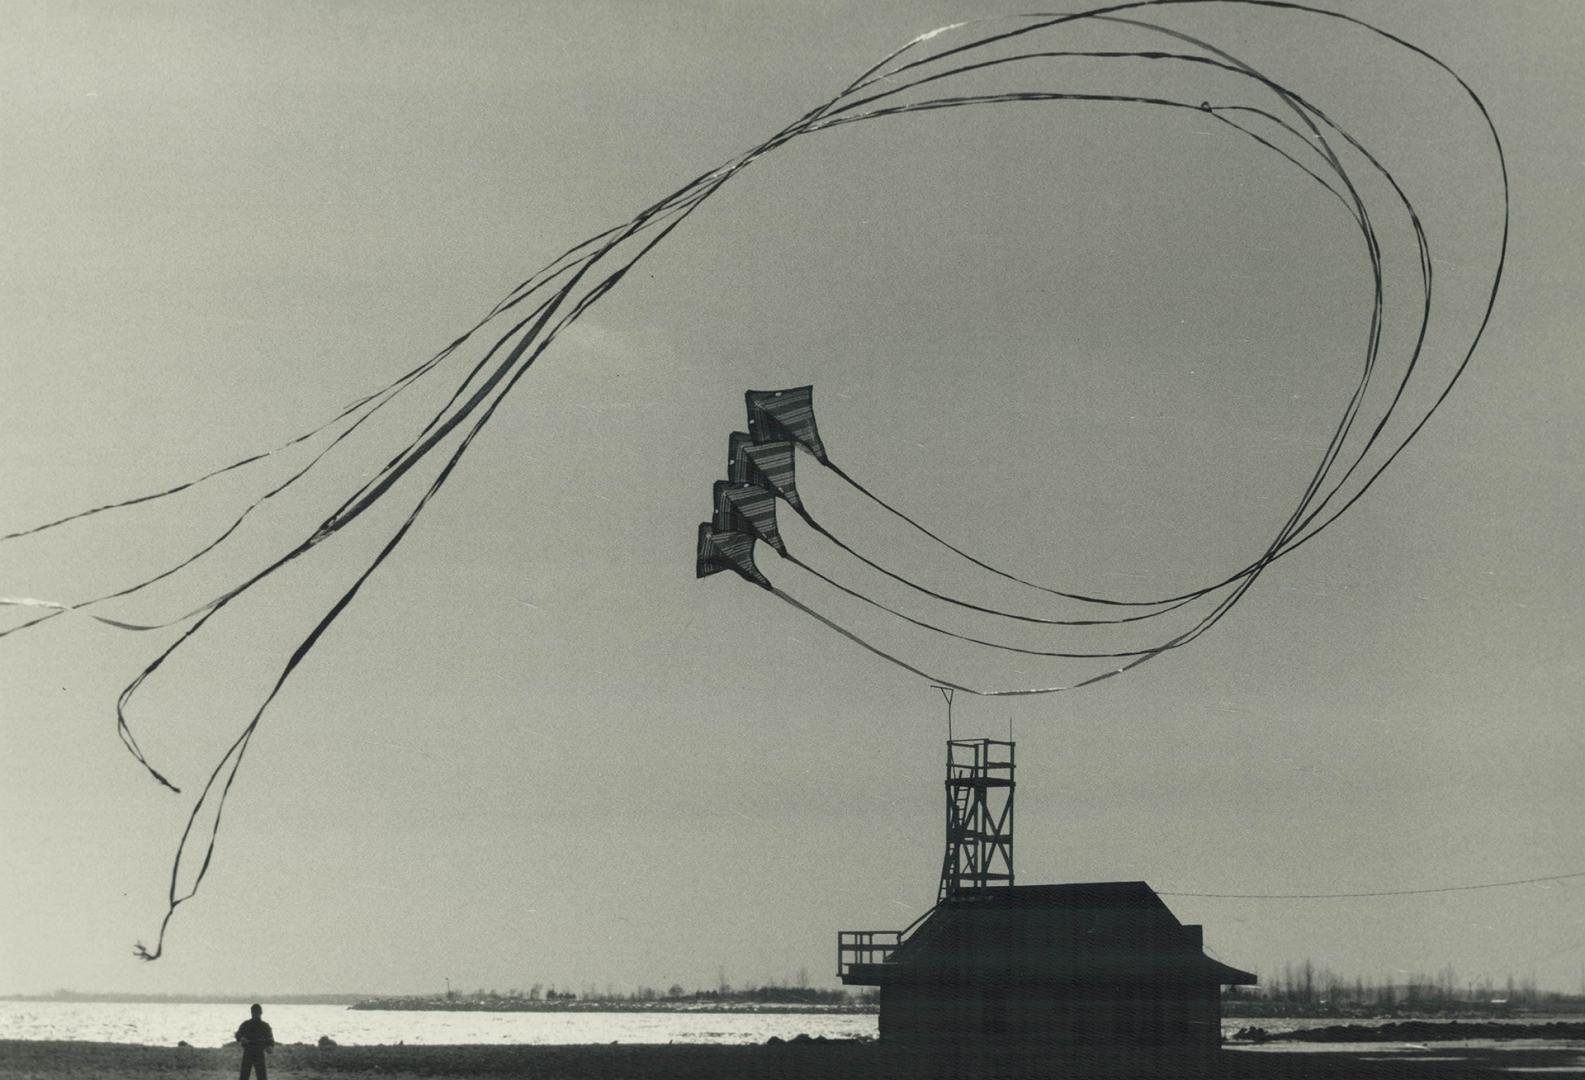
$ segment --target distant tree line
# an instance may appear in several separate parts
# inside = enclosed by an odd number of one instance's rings
[[[1411,973],[1399,979],[1360,976],[1345,977],[1308,959],[1299,963],[1290,962],[1269,973],[1257,972],[1261,981],[1254,987],[1229,987],[1224,995],[1224,1011],[1229,1015],[1388,1015],[1399,1013],[1494,1015],[1516,1012],[1585,1013],[1585,985],[1580,994],[1538,990],[1533,973],[1517,979],[1510,975],[1500,982],[1485,974],[1477,979],[1462,979],[1451,965],[1433,973]]]
[[[871,988],[854,993],[840,988],[809,987],[807,973],[801,970],[796,979],[734,989],[723,977],[714,989],[688,989],[676,982],[663,990],[645,984],[622,991],[608,983],[603,989],[590,982],[575,989],[539,983],[502,990],[479,988],[471,992],[451,990],[436,994],[368,998],[357,1003],[354,1008],[379,1009],[510,1011],[575,1007],[597,1009],[667,1009],[697,1007],[865,1008],[874,1006],[878,997]]]

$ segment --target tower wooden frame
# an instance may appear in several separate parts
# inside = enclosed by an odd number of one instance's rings
[[[1015,744],[1011,741],[987,739],[948,739],[946,786],[946,842],[937,902],[978,890],[1014,885],[1013,837],[1015,777]]]

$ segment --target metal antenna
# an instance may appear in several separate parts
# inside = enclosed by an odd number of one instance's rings
[[[946,703],[947,709],[947,717],[948,737],[949,741],[953,738],[952,728],[952,709],[954,693],[954,689],[950,687],[935,684],[931,684],[934,688],[941,692]]]

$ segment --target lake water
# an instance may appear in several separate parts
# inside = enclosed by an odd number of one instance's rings
[[[568,1011],[564,1012],[366,1011],[335,1005],[268,1005],[264,1013],[280,1043],[314,1043],[324,1035],[343,1045],[432,1044],[535,1044],[650,1043],[759,1044],[775,1035],[788,1040],[800,1034],[833,1039],[875,1038],[877,1034],[877,1015],[833,1012],[806,1013],[679,1011],[653,1012]],[[183,1040],[195,1046],[230,1045],[234,1029],[249,1015],[244,1004],[117,1003],[0,1001],[0,1039],[84,1041],[173,1046]],[[1222,1025],[1224,1037],[1245,1026],[1260,1026],[1273,1033],[1344,1022],[1335,1019],[1225,1018]],[[1345,1044],[1266,1043],[1268,1049],[1316,1051],[1345,1048]],[[1532,1023],[1554,1018],[1533,1016]]]
[[[787,1040],[799,1034],[836,1039],[876,1037],[877,1015],[848,1013],[594,1012],[363,1011],[335,1005],[267,1005],[264,1014],[279,1043],[314,1043],[324,1035],[343,1045],[434,1044],[514,1044],[668,1043],[761,1044],[774,1035]],[[183,1040],[195,1046],[231,1045],[233,1031],[249,1016],[246,1005],[222,1004],[35,1002],[0,1001],[0,1039],[85,1041],[172,1046]]]

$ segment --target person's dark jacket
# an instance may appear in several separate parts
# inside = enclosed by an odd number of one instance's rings
[[[235,1034],[236,1041],[242,1045],[247,1054],[261,1054],[274,1045],[273,1034],[269,1024],[259,1018],[253,1018],[243,1022]]]

